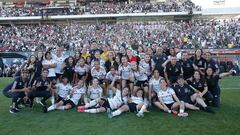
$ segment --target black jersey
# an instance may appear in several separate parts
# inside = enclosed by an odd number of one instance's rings
[[[171,63],[168,63],[165,68],[165,70],[168,76],[168,79],[172,82],[170,83],[175,83],[177,80],[177,78],[182,72],[181,66],[177,61],[176,65],[172,65]]]
[[[69,81],[72,82],[75,70],[74,72],[74,66],[71,66],[69,65],[67,66],[63,69],[64,71],[63,76],[68,78]]]
[[[174,87],[173,88],[176,94],[179,99],[180,100],[186,102],[188,102],[190,98],[191,95],[195,93],[194,92],[189,86],[190,85],[184,84],[183,86],[177,85]]]
[[[35,63],[35,77],[37,77],[41,76],[42,68],[43,68],[42,63],[42,61],[40,61],[37,59]]]
[[[181,65],[183,72],[184,79],[188,79],[188,78],[192,77],[193,73],[194,73],[193,62],[193,61],[189,59],[185,61],[181,60],[179,62]]]
[[[159,71],[161,77],[162,76],[164,75],[163,69],[164,70],[163,66],[162,68],[162,64],[167,60],[167,56],[164,54],[160,55],[156,54],[153,56],[153,60],[155,64],[155,68]]]
[[[198,80],[198,81],[194,79],[192,81],[188,81],[189,86],[190,85],[201,92],[203,92],[205,87],[207,87],[207,84],[205,80]]]
[[[36,90],[39,91],[46,91],[47,90],[49,85],[50,85],[51,80],[48,78],[45,79],[47,80],[43,80],[42,77],[38,77],[40,78],[36,79],[35,83],[34,83],[36,87]]]
[[[221,79],[219,75],[216,75],[212,76],[210,78],[206,77],[206,80],[209,91],[213,91],[217,89],[218,87],[219,79]]]
[[[206,66],[212,68],[214,73],[215,72],[217,72],[215,71],[219,69],[218,63],[213,59],[208,60],[210,61],[206,61]]]
[[[198,68],[202,68],[206,69],[206,60],[204,58],[200,57],[200,59],[195,59],[197,58],[192,57],[193,62]]]
[[[22,89],[26,87],[28,87],[28,81],[30,80],[26,79],[25,79],[23,82],[22,77],[17,77],[15,80],[16,84],[17,82],[15,89]]]

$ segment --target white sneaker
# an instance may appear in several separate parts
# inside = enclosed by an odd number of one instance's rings
[[[137,117],[144,117],[144,114],[139,112],[135,115],[137,115]]]
[[[41,104],[43,106],[45,105],[41,102],[41,98],[37,97],[36,99],[36,103]]]
[[[107,108],[107,110],[108,118],[112,118],[113,116],[111,111],[110,108]]]
[[[188,113],[184,112],[180,113],[178,113],[178,116],[181,117],[187,117],[188,115]]]

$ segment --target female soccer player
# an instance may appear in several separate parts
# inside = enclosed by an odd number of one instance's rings
[[[121,60],[122,62],[123,63],[119,66],[118,71],[119,71],[119,75],[120,75],[122,80],[121,81],[121,87],[123,88],[129,85],[131,92],[133,89],[133,85],[132,76],[131,78],[132,71],[130,63],[128,63],[128,59],[127,56],[122,56]]]
[[[132,68],[132,72],[133,76],[136,80],[136,82],[134,86],[134,88],[132,92],[132,96],[135,92],[136,94],[137,89],[142,88],[144,89],[144,95],[145,95],[144,97],[149,99],[150,101],[151,97],[151,93],[149,93],[148,84],[148,78],[146,69],[142,68],[143,67],[138,66],[137,62],[132,62],[131,64]]]
[[[181,117],[187,117],[188,115],[188,113],[184,112],[185,108],[184,103],[179,100],[175,93],[173,89],[167,86],[167,83],[165,79],[161,79],[160,82],[161,89],[158,93],[158,97],[159,101],[154,102],[155,105],[162,110],[166,112],[171,113],[175,115],[177,115]],[[177,114],[176,110],[178,109],[179,107],[179,113]]]
[[[70,90],[72,90],[72,88],[71,84],[68,83],[68,78],[64,76],[63,76],[62,80],[63,81],[57,84],[56,85],[57,102],[62,101],[60,100],[66,99]]]
[[[157,94],[160,90],[161,89],[160,86],[160,79],[162,79],[162,77],[160,75],[158,70],[156,69],[154,69],[152,78],[149,80],[149,92],[150,90],[152,95],[151,96],[152,102],[155,102],[157,99]]]
[[[129,103],[126,105],[121,106],[120,108],[113,112],[109,111],[108,112],[108,117],[111,118],[119,115],[124,112],[130,111],[131,112],[137,113],[136,115],[139,117],[144,117],[144,112],[147,111],[147,109],[146,111],[147,106],[148,105],[144,104],[143,93],[144,93],[143,89],[138,89],[135,94],[131,96]],[[137,96],[134,96],[135,95]]]
[[[93,84],[89,86],[87,90],[87,94],[85,98],[84,99],[84,103],[87,104],[93,100],[95,100],[101,98],[103,94],[103,90],[101,86],[100,87],[99,82],[97,78],[93,78],[92,83]]]
[[[80,58],[79,63],[76,64],[75,69],[76,77],[75,75],[75,80],[83,80],[85,82],[86,81],[88,77],[88,73],[90,69],[90,66],[86,64],[85,63],[85,62],[84,58]]]
[[[36,59],[34,55],[31,55],[28,61],[27,65],[27,69],[29,73],[29,77],[30,75],[29,80],[29,84],[31,87],[34,81],[36,69]]]
[[[139,66],[146,70],[146,72],[149,80],[150,78],[150,77],[155,66],[154,62],[151,58],[150,55],[146,54],[144,57],[144,59],[143,59],[139,62]]]
[[[62,100],[55,104],[47,108],[46,112],[52,111],[56,109],[63,110],[67,110],[72,108],[78,105],[78,103],[80,99],[84,94],[85,96],[86,91],[86,87],[83,80],[79,80],[78,84],[70,91],[67,99],[66,100]]]
[[[127,104],[128,96],[129,89],[126,87],[122,89],[122,91],[114,87],[115,79],[114,79],[111,84],[110,87],[115,93],[115,96],[112,98],[106,98],[108,99],[100,98],[96,99],[91,101],[84,106],[79,106],[78,108],[78,112],[96,113],[105,112],[110,109],[111,110],[117,109],[122,106],[122,105]],[[94,106],[96,105],[99,104],[100,106],[99,108],[89,109],[89,108]]]
[[[75,62],[73,57],[71,56],[67,58],[65,64],[64,62],[62,70],[63,72],[63,76],[67,77],[69,82],[71,83],[69,84],[72,84],[74,76],[74,72]]]
[[[43,60],[42,64],[44,69],[48,69],[49,73],[48,72],[48,77],[51,81],[55,79],[56,79],[55,66],[56,68],[56,61],[52,59],[51,52],[46,52],[45,55],[45,60]]]
[[[113,80],[115,77],[116,79],[114,86],[119,89],[120,89],[120,76],[119,76],[117,71],[114,66],[111,66],[110,70],[107,74],[106,76],[107,90],[109,90],[109,86]],[[108,95],[111,95],[110,92],[111,91],[108,91]]]

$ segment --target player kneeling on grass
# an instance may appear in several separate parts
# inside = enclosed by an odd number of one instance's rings
[[[23,99],[27,94],[29,92],[29,88],[27,88],[28,82],[27,75],[27,71],[23,70],[21,72],[21,77],[17,78],[16,78],[14,82],[11,90],[12,94],[12,105],[10,110],[8,111],[11,113],[15,113],[19,112],[20,107],[19,109],[18,105],[21,99],[22,101]]]
[[[153,103],[159,108],[166,112],[171,113],[174,115],[177,115],[181,117],[187,117],[188,115],[188,113],[184,112],[185,109],[184,102],[181,102],[176,95],[173,89],[169,87],[167,87],[167,83],[165,79],[161,79],[160,82],[161,89],[158,93],[158,99],[160,100]],[[179,107],[179,113],[178,113],[174,110],[178,109]]]
[[[84,96],[86,92],[86,88],[84,83],[83,80],[79,80],[78,85],[73,88],[70,92],[70,93],[67,97],[69,98],[65,99],[67,100],[63,99],[57,103],[51,106],[44,111],[47,112],[52,111],[56,109],[62,110],[66,110],[70,109],[74,107],[78,104],[79,101],[83,94]]]
[[[110,109],[110,110],[114,110],[119,108],[120,107],[125,104],[127,104],[127,99],[128,101],[127,95],[128,97],[129,89],[126,87],[121,90],[123,91],[121,91],[114,87],[114,85],[116,78],[114,78],[110,86],[110,87],[115,94],[116,95],[112,98],[106,98],[108,99],[102,98],[96,99],[91,101],[84,106],[79,106],[78,108],[78,112],[96,113],[105,112]],[[95,106],[97,104],[101,105],[100,106],[99,108],[91,109],[88,108]]]
[[[235,70],[231,70],[228,72],[223,73],[215,75],[212,68],[210,67],[208,67],[206,71],[206,80],[210,95],[212,96],[212,100],[210,104],[211,105],[215,107],[220,107],[220,95],[221,91],[219,85],[219,80],[223,78],[231,75],[235,75],[236,73],[236,71]]]
[[[115,111],[111,112],[109,110],[108,115],[108,117],[111,118],[119,115],[124,112],[130,111],[131,112],[137,112],[136,116],[137,115],[139,117],[144,117],[144,113],[146,110],[147,106],[148,105],[144,104],[143,93],[145,92],[141,89],[138,89],[134,95],[137,95],[135,96],[132,95],[128,104],[126,105],[121,106],[120,108]]]
[[[43,110],[45,110],[46,106],[46,100],[52,96],[51,91],[50,85],[51,81],[48,77],[47,78],[49,72],[48,71],[47,69],[44,69],[43,68],[42,73],[41,77],[40,77],[34,81],[32,90],[28,93],[28,96],[30,100],[30,107],[34,106],[33,105],[33,102],[35,97],[42,97],[43,99],[42,98],[41,103],[43,106]]]

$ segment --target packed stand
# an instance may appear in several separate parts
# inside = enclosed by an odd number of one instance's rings
[[[86,4],[79,7],[75,6],[77,7],[61,8],[53,7],[53,12],[43,13],[44,17],[46,15],[71,15],[92,14],[107,14],[114,13],[112,14],[127,13],[140,13],[161,12],[188,12],[193,10],[198,11],[202,9],[198,6],[197,6],[189,0],[186,0],[182,2],[174,2],[158,3],[154,4],[149,2],[138,2],[134,3],[116,2],[91,2]],[[40,16],[43,14],[42,13],[41,9],[46,7],[12,7],[6,8],[2,7],[4,8],[0,8],[0,17],[4,17],[25,16]]]
[[[81,48],[85,45],[89,45],[89,41],[94,40],[98,40],[100,45],[105,44],[111,45],[116,51],[120,51],[121,48],[131,46],[136,50],[140,46],[147,47],[162,44],[162,45],[184,49],[200,48],[205,49],[215,49],[238,48],[240,47],[240,20],[219,21],[197,20],[193,20],[188,22],[183,21],[179,22],[167,21],[143,23],[130,23],[108,24],[109,23],[101,24],[82,24],[50,25],[24,25],[0,26],[0,51],[34,51],[39,48],[45,50],[49,48],[63,47],[67,50],[71,51],[76,49]]]
[[[198,6],[195,6],[192,2],[187,0],[183,2],[178,4],[179,3],[172,1],[174,2],[161,3],[157,3],[141,2],[132,3],[128,4],[124,3],[108,3],[102,2],[104,3],[91,3],[86,6],[86,10],[85,12],[92,14],[107,14],[112,13],[110,14],[129,13],[143,13],[162,12],[188,12],[194,10],[200,11],[202,9]]]

